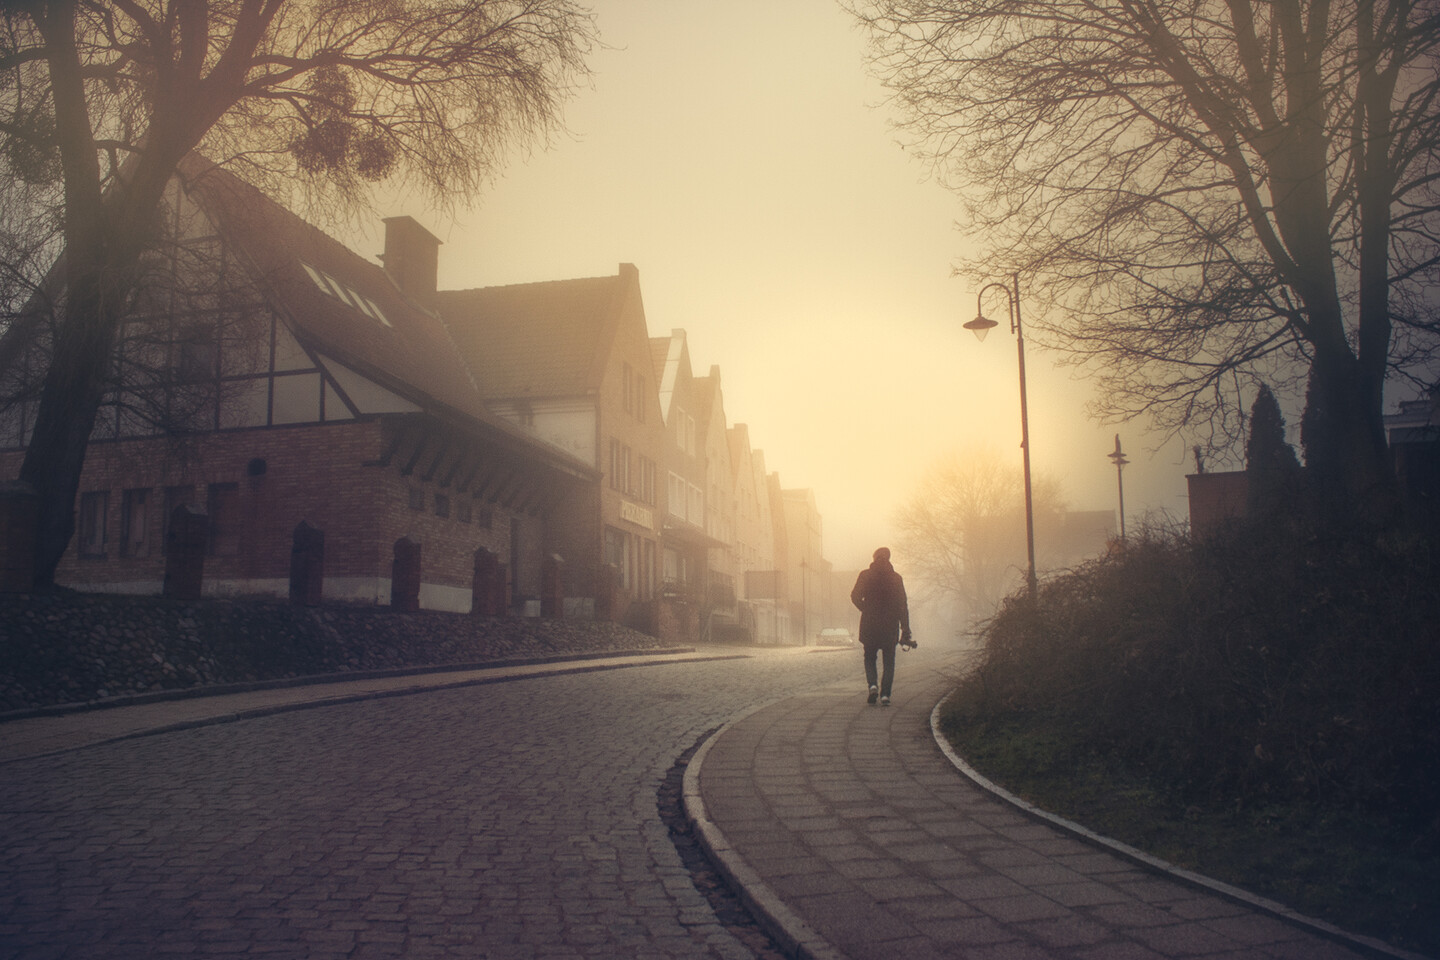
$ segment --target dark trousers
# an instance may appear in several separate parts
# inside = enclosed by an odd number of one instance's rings
[[[871,686],[877,685],[877,653],[883,652],[883,678],[879,683],[880,695],[887,697],[891,695],[897,643],[892,642],[885,644],[864,646],[864,664],[867,683]]]

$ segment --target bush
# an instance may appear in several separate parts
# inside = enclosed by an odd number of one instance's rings
[[[1423,846],[1436,847],[1440,804],[1440,597],[1435,589],[1437,563],[1423,543],[1305,538],[1279,533],[1272,527],[1235,527],[1220,536],[1195,541],[1174,532],[1146,531],[1099,560],[1044,583],[1034,603],[1022,594],[1010,598],[986,631],[986,654],[962,699],[984,715],[1030,714],[1061,722],[1087,750],[1116,758],[1181,798],[1240,805],[1299,800],[1383,815]]]

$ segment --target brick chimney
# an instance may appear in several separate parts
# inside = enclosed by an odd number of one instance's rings
[[[386,271],[402,291],[418,301],[428,301],[437,291],[438,249],[441,242],[409,215],[383,219],[385,234],[385,249],[380,258]]]

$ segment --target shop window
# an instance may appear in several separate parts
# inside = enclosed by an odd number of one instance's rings
[[[82,493],[80,509],[80,534],[79,545],[81,556],[100,557],[105,556],[106,536],[106,525],[108,501],[108,490]]]
[[[610,527],[605,527],[604,558],[606,563],[617,568],[621,587],[628,591],[633,589],[634,583],[631,537],[627,533]]]
[[[648,540],[641,540],[641,554],[640,587],[639,595],[641,599],[652,599],[655,595],[655,542]]]

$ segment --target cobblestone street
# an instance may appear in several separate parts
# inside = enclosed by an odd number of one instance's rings
[[[656,810],[656,788],[675,758],[707,731],[752,706],[842,679],[856,681],[859,654],[847,651],[665,665],[556,676],[332,706],[118,742],[0,766],[0,955],[7,958],[238,955],[328,958],[749,957],[749,951],[724,930],[682,866]]]

